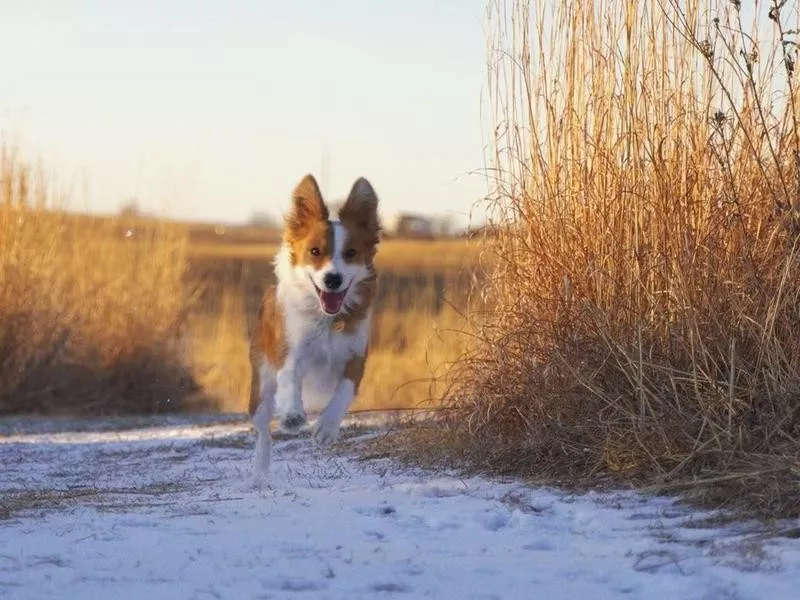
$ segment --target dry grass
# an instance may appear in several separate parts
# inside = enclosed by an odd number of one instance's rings
[[[211,311],[193,312],[190,316],[190,329],[191,341],[189,345],[190,360],[196,377],[205,390],[218,399],[219,408],[224,412],[246,412],[249,395],[250,373],[248,331],[248,319],[243,295],[231,287],[224,287],[219,301]]]
[[[185,409],[187,397],[197,389],[183,356],[181,339],[188,300],[183,280],[187,243],[185,232],[163,223],[140,229],[130,240],[120,235],[126,223],[114,219],[84,221],[50,209],[52,198],[43,180],[6,149],[0,159],[0,407],[1,413],[86,413],[157,412]]]
[[[455,308],[447,304],[437,311],[431,308],[433,304],[425,294],[436,294],[435,288],[416,290],[417,298],[404,312],[391,308],[376,313],[370,344],[370,351],[367,368],[354,409],[425,408],[435,404],[442,394],[442,374],[464,352],[466,339],[461,331],[464,325],[463,315]],[[464,298],[456,296],[458,303],[462,302]]]
[[[743,20],[738,1],[642,1],[550,2],[491,2],[489,74],[494,121],[494,192],[490,207],[496,236],[487,241],[497,259],[484,300],[493,310],[474,317],[478,341],[448,375],[451,383],[443,400],[453,408],[448,419],[413,435],[429,458],[492,473],[517,473],[574,484],[618,477],[660,491],[692,491],[693,499],[721,507],[743,507],[763,515],[800,515],[800,264],[797,245],[800,169],[796,59],[797,5],[790,3],[758,3],[759,16],[769,27],[769,40]]]

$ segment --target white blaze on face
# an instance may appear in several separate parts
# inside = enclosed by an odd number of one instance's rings
[[[344,254],[346,250],[345,245],[347,242],[347,232],[342,223],[338,221],[332,222],[333,230],[333,249],[331,267],[334,271],[340,273],[344,277],[343,285],[346,285],[348,281],[345,275],[347,269],[347,265],[344,260]]]
[[[331,223],[333,230],[333,245],[330,259],[319,270],[314,272],[313,276],[316,284],[320,289],[329,289],[325,282],[325,277],[329,275],[337,275],[341,276],[341,285],[334,291],[342,291],[346,289],[355,281],[359,279],[360,272],[359,265],[349,264],[345,259],[346,246],[349,236],[347,230],[342,223],[335,221]]]

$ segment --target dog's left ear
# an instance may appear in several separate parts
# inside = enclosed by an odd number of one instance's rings
[[[339,212],[340,219],[351,223],[360,229],[369,232],[372,238],[370,241],[373,245],[378,243],[381,228],[377,210],[378,206],[378,198],[372,186],[367,179],[360,177],[354,184],[343,206]]]

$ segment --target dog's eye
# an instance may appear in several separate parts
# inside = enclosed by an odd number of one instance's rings
[[[345,258],[352,258],[356,256],[357,252],[354,248],[350,248],[346,250],[345,254]]]
[[[320,254],[320,250],[318,247],[315,247],[311,248],[310,252],[312,256],[319,256]]]

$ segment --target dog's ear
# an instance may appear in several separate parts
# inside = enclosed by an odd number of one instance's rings
[[[353,185],[345,203],[338,213],[342,222],[348,222],[370,235],[370,243],[378,244],[381,226],[378,216],[378,198],[371,184],[365,178],[361,177]]]
[[[329,217],[328,209],[324,202],[316,180],[312,175],[308,174],[299,182],[292,193],[291,198],[292,205],[289,213],[286,218],[286,225],[287,231],[294,235],[302,235],[309,224],[320,221],[327,221]]]

